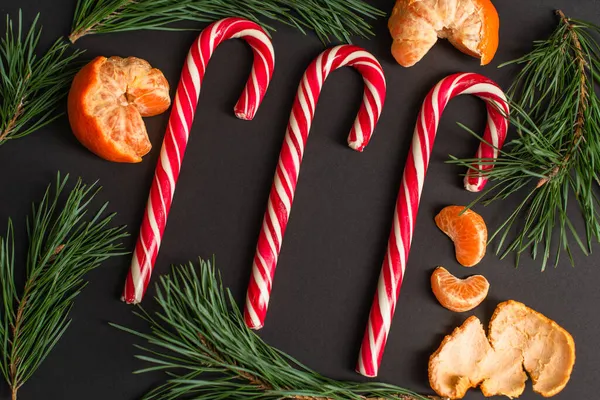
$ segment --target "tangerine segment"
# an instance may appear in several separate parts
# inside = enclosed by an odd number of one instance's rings
[[[431,277],[431,285],[433,293],[441,305],[449,310],[457,312],[463,312],[471,310],[478,306],[487,296],[490,284],[485,277],[481,275],[475,275],[464,279],[460,279],[454,276],[443,267],[440,266],[435,269]]]
[[[117,57],[108,58],[115,66],[123,71],[127,85],[125,95],[128,102],[136,107],[142,117],[148,117],[160,114],[167,110],[170,104],[169,89],[168,82],[160,70],[154,68],[145,60],[133,57],[129,57],[125,59]]]
[[[392,53],[398,63],[408,68],[421,60],[439,38],[448,39],[455,47],[464,53],[479,58],[482,65],[486,65],[493,59],[498,47],[499,25],[499,18],[496,10],[490,0],[397,0],[388,23],[391,36],[394,40],[392,46]]]
[[[438,228],[451,238],[454,243],[457,261],[462,265],[466,267],[477,265],[485,255],[487,239],[487,227],[482,217],[478,214],[471,210],[467,210],[462,206],[447,206],[435,217],[435,221]]]
[[[125,58],[115,57],[97,57],[78,72],[74,79],[69,93],[68,104],[69,120],[74,134],[85,147],[106,160],[120,162],[140,162],[142,156],[150,152],[151,146],[142,117],[160,114],[170,107],[169,86],[161,71],[151,67],[147,61],[132,57]]]

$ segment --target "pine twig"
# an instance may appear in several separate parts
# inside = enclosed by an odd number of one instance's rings
[[[343,399],[364,400],[388,399],[399,400],[425,400],[429,398],[396,386],[379,383],[360,383],[337,381],[321,376],[288,355],[268,345],[244,324],[243,317],[230,292],[222,286],[219,274],[210,262],[200,260],[199,268],[191,263],[173,268],[172,274],[160,277],[156,297],[160,310],[152,316],[140,307],[136,314],[147,322],[151,333],[143,333],[115,324],[111,325],[148,342],[149,346],[135,346],[145,354],[136,357],[151,364],[146,368],[136,372],[165,371],[169,377],[166,383],[146,394],[144,400],[168,400],[190,398],[201,398],[206,400],[229,399],[256,399],[339,400]],[[210,373],[213,379],[203,376]]]
[[[177,22],[194,23],[182,29],[198,28],[197,23],[207,23],[231,16],[243,17],[256,22],[265,19],[275,20],[298,29],[303,33],[307,30],[313,30],[322,42],[327,43],[332,36],[341,41],[350,42],[352,35],[367,37],[373,34],[370,24],[366,20],[383,16],[384,13],[363,0],[175,0],[78,0],[69,40],[73,43],[83,36],[91,34],[119,32],[143,29],[166,30],[176,30],[181,29],[172,25]],[[267,29],[274,29],[267,25]]]
[[[535,42],[533,50],[521,58],[503,65],[515,64],[523,67],[508,92],[512,107],[511,124],[517,129],[518,137],[507,145],[498,160],[484,160],[496,167],[485,173],[494,186],[475,202],[483,199],[485,204],[504,199],[519,191],[526,192],[524,199],[490,238],[498,240],[498,253],[503,257],[514,251],[517,265],[523,252],[530,249],[534,259],[541,254],[541,269],[545,269],[552,256],[555,267],[559,262],[561,252],[565,252],[574,264],[570,241],[574,241],[584,254],[592,252],[592,241],[600,241],[599,200],[595,192],[600,181],[600,100],[595,91],[595,84],[600,81],[600,45],[598,41],[600,27],[590,23],[567,18],[562,11],[556,11],[560,23],[548,39]],[[583,217],[585,233],[579,233],[566,210],[574,199]],[[451,162],[466,166],[474,160],[452,158]],[[514,239],[509,239],[511,232],[516,232]]]
[[[555,165],[548,175],[539,179],[535,189],[538,189],[556,177],[560,171],[564,169],[568,164],[570,158],[574,155],[582,137],[585,120],[585,112],[588,106],[588,102],[589,93],[587,89],[586,69],[587,65],[586,58],[582,48],[581,43],[577,34],[574,30],[569,20],[561,10],[557,10],[556,13],[568,31],[568,34],[573,44],[573,48],[575,59],[579,72],[579,105],[576,120],[573,127],[573,137],[567,150],[559,165]]]
[[[9,220],[6,238],[0,238],[0,294],[4,303],[0,307],[0,371],[11,388],[12,399],[16,400],[18,391],[33,374],[59,340],[70,324],[68,315],[75,299],[85,285],[83,278],[86,273],[96,268],[104,261],[113,256],[124,254],[118,241],[127,235],[122,227],[112,228],[108,227],[114,215],[103,216],[107,203],[87,222],[83,220],[97,191],[94,185],[85,185],[79,180],[68,195],[63,207],[59,210],[59,200],[68,181],[68,176],[61,178],[59,173],[54,189],[49,186],[41,202],[33,206],[31,219],[26,220],[29,239],[29,247],[26,263],[26,280],[22,293],[17,290],[15,282],[15,263],[13,223]]]
[[[8,15],[6,17],[6,30],[5,35],[0,42],[0,145],[11,139],[23,137],[41,128],[51,122],[59,116],[55,111],[59,103],[66,95],[74,73],[73,62],[83,51],[70,52],[68,43],[59,38],[40,58],[35,54],[41,35],[41,28],[37,27],[39,13],[35,18],[28,32],[23,32],[22,14],[19,10],[18,23],[16,28]]]

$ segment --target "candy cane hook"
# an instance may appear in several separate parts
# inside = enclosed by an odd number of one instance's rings
[[[237,118],[249,120],[253,118],[264,96],[272,76],[274,65],[274,51],[270,40],[262,28],[255,23],[241,18],[225,18],[210,25],[203,30],[190,49],[182,71],[173,106],[146,208],[140,230],[140,234],[134,252],[131,267],[126,280],[123,296],[123,300],[128,303],[138,303],[142,300],[151,276],[171,206],[175,188],[179,175],[203,80],[208,62],[216,47],[225,40],[236,38],[244,39],[251,47],[254,55],[253,67],[245,87],[234,109]]]
[[[440,81],[427,95],[419,115],[404,172],[394,215],[392,228],[375,297],[372,305],[357,364],[357,372],[366,376],[373,377],[377,375],[404,275],[405,267],[409,253],[423,185],[437,129],[442,112],[451,98],[464,94],[472,94],[485,101],[488,115],[487,123],[483,139],[492,146],[482,142],[475,157],[482,159],[495,159],[505,140],[508,127],[507,117],[509,110],[505,95],[494,82],[480,75],[472,73],[451,75]],[[482,190],[488,178],[480,172],[494,168],[491,163],[473,165],[476,170],[470,169],[465,179],[465,189],[476,192]]]
[[[318,98],[323,84],[329,74],[336,69],[346,65],[354,67],[362,75],[365,86],[363,101],[348,138],[349,147],[361,152],[368,143],[380,115],[386,92],[386,86],[383,71],[377,60],[369,53],[358,47],[350,45],[341,45],[329,49],[320,54],[310,65],[303,76],[295,99],[271,190],[254,259],[244,315],[247,326],[254,329],[259,329],[263,326],[271,291],[273,277],[291,209],[303,155]]]

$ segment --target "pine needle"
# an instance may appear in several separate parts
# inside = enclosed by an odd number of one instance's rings
[[[486,173],[494,187],[485,194],[484,204],[504,199],[518,192],[525,193],[523,200],[490,239],[498,239],[498,253],[503,257],[515,252],[517,266],[523,252],[529,250],[534,259],[541,258],[541,270],[550,264],[558,266],[561,253],[565,252],[573,265],[572,244],[576,246],[586,255],[592,252],[592,243],[600,241],[600,226],[597,191],[600,169],[600,101],[594,89],[600,75],[600,45],[598,41],[600,27],[590,23],[567,18],[561,11],[557,11],[559,25],[548,39],[535,42],[533,50],[521,58],[504,64],[523,66],[508,93],[512,107],[510,122],[516,128],[518,136],[506,146],[498,160],[485,160],[496,167]],[[566,210],[577,207],[584,224],[583,232],[575,228],[576,224]],[[466,166],[475,160],[453,158],[450,162]]]
[[[187,29],[191,28],[198,29],[197,23],[209,23],[226,17],[237,16],[257,22],[264,19],[275,20],[296,28],[304,33],[308,30],[313,30],[322,42],[327,43],[330,37],[334,37],[338,40],[350,43],[352,35],[367,37],[373,34],[370,24],[364,19],[374,19],[385,14],[362,0],[183,0],[78,0],[71,33],[69,38],[73,43],[83,36],[93,34],[119,32],[144,29],[165,30],[179,30],[171,25],[177,22],[190,23]],[[267,29],[274,29],[267,25]]]
[[[60,101],[65,97],[75,71],[72,63],[82,51],[69,52],[69,43],[62,39],[58,39],[40,58],[36,53],[42,30],[37,27],[39,13],[35,18],[28,32],[23,32],[22,14],[19,10],[18,22],[15,27],[7,14],[6,19],[6,32],[0,43],[0,145],[11,139],[23,137],[37,130],[51,122],[59,116],[55,111]]]
[[[275,400],[288,398],[308,400],[349,399],[363,400],[371,399],[420,400],[430,399],[405,389],[381,383],[358,383],[338,381],[321,376],[288,355],[270,346],[246,326],[242,315],[229,290],[224,288],[219,274],[210,262],[199,260],[199,268],[191,263],[173,268],[172,273],[161,277],[157,287],[156,301],[161,309],[152,316],[140,307],[136,314],[148,323],[151,333],[142,333],[116,324],[110,324],[148,342],[149,347],[135,346],[145,354],[136,357],[151,365],[137,372],[164,371],[169,376],[168,381],[145,395],[145,400],[201,399],[208,400],[233,399],[256,399]]]
[[[26,281],[22,290],[17,290],[15,282],[15,260],[13,223],[9,220],[6,238],[0,238],[0,291],[3,299],[0,309],[0,371],[10,386],[13,400],[17,399],[17,391],[32,375],[48,355],[70,324],[68,315],[76,297],[86,284],[83,278],[86,273],[98,267],[100,263],[113,256],[124,254],[118,241],[127,235],[123,227],[109,228],[113,215],[103,216],[107,204],[85,221],[90,203],[98,191],[95,184],[87,185],[78,180],[60,209],[60,199],[68,180],[68,176],[61,178],[59,173],[55,186],[49,186],[41,202],[37,205],[33,205],[31,218],[27,218],[27,229],[29,240],[29,248],[26,261]]]

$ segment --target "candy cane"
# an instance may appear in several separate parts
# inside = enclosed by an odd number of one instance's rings
[[[263,326],[271,291],[273,277],[291,209],[303,155],[318,98],[323,84],[328,75],[336,69],[346,65],[354,67],[361,73],[365,86],[363,101],[348,138],[349,147],[361,152],[368,143],[380,115],[385,98],[386,86],[383,71],[377,60],[369,53],[358,47],[350,45],[340,45],[324,51],[310,64],[301,81],[292,109],[269,198],[255,254],[245,309],[245,322],[250,328],[258,329]]]
[[[476,158],[491,160],[496,158],[505,140],[508,127],[507,117],[509,110],[506,98],[501,89],[492,81],[480,75],[472,73],[451,75],[440,81],[428,94],[421,109],[415,129],[411,147],[404,171],[393,220],[393,225],[376,292],[362,344],[356,371],[365,376],[373,377],[377,375],[404,275],[424,181],[440,117],[445,107],[451,98],[464,94],[472,94],[485,101],[488,115],[487,124],[483,138],[492,146],[482,142],[477,152]],[[465,189],[472,191],[480,191],[485,186],[487,179],[482,172],[494,166],[489,163],[474,164],[465,178]]]
[[[219,44],[228,39],[235,38],[244,39],[252,48],[254,55],[252,70],[245,87],[234,109],[237,118],[249,120],[253,118],[263,98],[272,76],[274,65],[274,52],[270,39],[259,25],[241,18],[226,18],[210,25],[203,30],[190,49],[181,75],[163,144],[143,219],[130,270],[127,277],[122,300],[128,303],[139,303],[144,296],[156,259],[167,220],[194,116],[202,83],[208,62],[213,52]]]

